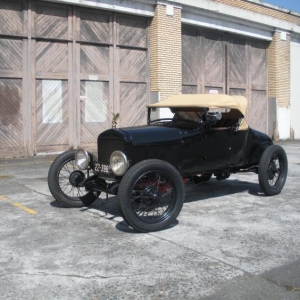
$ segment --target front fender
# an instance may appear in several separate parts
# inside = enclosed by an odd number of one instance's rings
[[[251,128],[249,128],[249,132],[248,134],[246,146],[244,151],[243,162],[244,160],[244,165],[256,165],[258,164],[263,153],[268,146],[273,145],[273,142],[268,135],[258,131]]]
[[[260,161],[260,159],[267,147],[268,147],[273,144],[271,144],[267,142],[264,142],[261,144],[256,148],[251,156],[250,161],[251,164],[258,164]]]

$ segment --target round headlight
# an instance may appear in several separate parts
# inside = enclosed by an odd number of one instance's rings
[[[123,152],[119,151],[115,151],[111,154],[110,159],[110,165],[112,170],[115,175],[120,176],[124,175],[124,174],[128,168],[129,165],[128,160],[126,156]]]
[[[86,170],[88,166],[90,161],[88,152],[82,149],[78,149],[75,154],[75,163],[77,167],[81,170]]]

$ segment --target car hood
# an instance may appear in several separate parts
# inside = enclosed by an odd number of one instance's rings
[[[132,142],[133,146],[136,146],[148,144],[158,144],[162,145],[163,144],[176,143],[176,142],[180,143],[183,135],[182,130],[172,127],[168,127],[151,125],[151,126],[146,125],[144,126],[122,128],[118,129],[119,132],[125,134]]]

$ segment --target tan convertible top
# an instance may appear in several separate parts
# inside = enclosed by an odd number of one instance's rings
[[[181,94],[179,95],[175,95],[171,96],[165,100],[154,104],[147,105],[147,107],[159,108],[166,107],[201,107],[201,108],[205,107],[213,109],[224,108],[237,109],[242,113],[244,117],[246,116],[247,106],[247,99],[242,96],[231,96],[223,94]],[[239,130],[244,130],[248,128],[245,118],[242,122],[240,125]]]

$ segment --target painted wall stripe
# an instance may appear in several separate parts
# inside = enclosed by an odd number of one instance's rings
[[[19,203],[13,201],[5,197],[0,195],[0,199],[11,204],[12,205],[23,210],[28,213],[33,215],[37,214],[37,212],[33,210],[28,208],[25,206]]]

